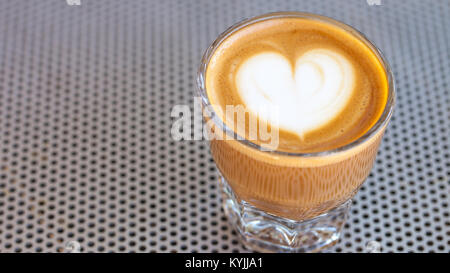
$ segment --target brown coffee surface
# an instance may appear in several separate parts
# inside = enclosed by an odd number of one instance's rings
[[[327,22],[303,18],[275,18],[253,23],[237,31],[225,39],[212,55],[206,71],[206,88],[208,97],[211,103],[222,109],[225,114],[226,105],[244,105],[236,86],[236,74],[241,64],[251,57],[264,52],[274,52],[282,55],[294,65],[296,60],[303,54],[312,49],[327,49],[340,54],[350,61],[354,69],[354,82],[352,95],[345,107],[334,117],[330,121],[318,128],[308,132],[301,138],[291,131],[280,129],[278,150],[290,152],[318,152],[341,147],[357,139],[367,132],[378,120],[386,104],[388,88],[387,76],[380,61],[370,48],[356,36],[346,30]],[[247,121],[245,127],[246,137],[250,133]],[[260,145],[260,140],[251,140]]]

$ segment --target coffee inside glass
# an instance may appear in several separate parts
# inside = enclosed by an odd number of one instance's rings
[[[372,167],[380,142],[393,111],[395,97],[392,74],[388,65],[378,49],[360,33],[347,25],[323,16],[297,12],[278,12],[264,15],[240,22],[220,35],[203,56],[198,77],[198,91],[202,99],[204,120],[209,126],[211,153],[221,175],[220,181],[223,193],[223,209],[246,246],[258,251],[292,252],[319,251],[336,243],[350,207],[351,199],[367,177]],[[243,106],[244,116],[239,120],[239,110],[227,111],[227,106]],[[261,129],[265,126],[270,138],[263,138]],[[270,115],[270,109],[275,109],[276,115]],[[253,127],[251,120],[256,120]]]

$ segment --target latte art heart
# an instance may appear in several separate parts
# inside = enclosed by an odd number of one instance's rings
[[[236,86],[240,96],[248,110],[260,118],[272,124],[277,124],[279,128],[294,132],[302,138],[305,133],[318,128],[328,123],[342,111],[349,101],[354,88],[355,72],[352,64],[342,55],[327,49],[314,49],[305,53],[296,60],[294,72],[288,59],[279,53],[271,52],[260,53],[249,58],[239,67],[236,76]],[[278,115],[274,116],[268,109],[278,109]]]

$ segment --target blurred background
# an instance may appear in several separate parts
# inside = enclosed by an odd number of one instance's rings
[[[398,94],[396,110],[381,147],[372,173],[357,195],[341,240],[331,251],[346,252],[450,252],[450,154],[449,150],[450,110],[450,0],[419,1],[367,0],[329,1],[198,0],[180,1],[66,0],[14,1],[0,0],[0,252],[247,252],[229,226],[221,208],[217,173],[205,141],[174,141],[170,135],[172,107],[177,104],[193,105],[196,72],[201,56],[210,43],[226,28],[242,19],[274,11],[305,11],[329,16],[347,23],[365,33],[384,53],[392,66]]]

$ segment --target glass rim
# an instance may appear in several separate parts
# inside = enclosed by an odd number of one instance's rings
[[[293,11],[281,11],[277,12],[273,12],[242,20],[233,25],[220,34],[208,48],[203,55],[201,61],[197,74],[197,93],[201,98],[203,106],[211,106],[207,93],[205,81],[207,67],[212,56],[224,40],[237,31],[251,24],[269,19],[280,18],[303,18],[310,19],[332,24],[341,28],[355,36],[367,45],[373,52],[379,60],[383,67],[387,76],[388,84],[388,97],[382,113],[375,124],[364,134],[350,143],[336,148],[318,152],[303,153],[299,152],[289,152],[278,150],[267,150],[264,147],[242,137],[237,137],[236,132],[228,127],[225,123],[215,112],[211,113],[214,124],[227,134],[233,136],[233,140],[235,140],[246,146],[264,153],[271,153],[275,155],[295,157],[306,157],[327,156],[337,154],[351,149],[363,144],[374,136],[386,126],[392,116],[396,99],[395,84],[391,68],[387,60],[381,50],[369,39],[360,31],[349,25],[329,17],[313,13]]]

